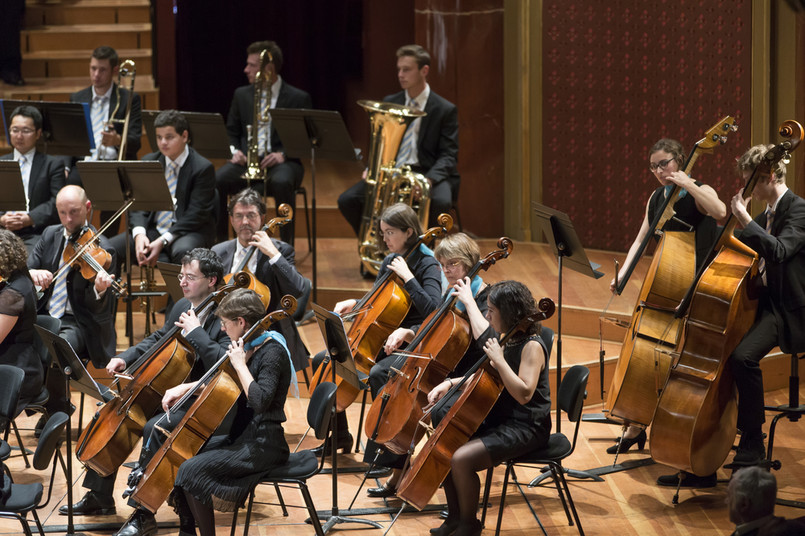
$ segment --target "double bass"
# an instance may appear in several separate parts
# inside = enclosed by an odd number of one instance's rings
[[[694,233],[662,231],[664,225],[675,216],[674,205],[684,194],[684,190],[674,184],[653,222],[633,262],[616,285],[616,292],[620,294],[639,259],[655,232],[662,236],[642,285],[605,402],[604,411],[614,417],[645,426],[650,424],[660,391],[667,377],[671,359],[668,353],[675,348],[681,335],[682,321],[674,316],[674,311],[696,274]],[[682,169],[688,175],[700,154],[712,152],[718,145],[726,143],[728,133],[737,129],[734,118],[727,116],[710,128],[702,139],[695,144]]]
[[[668,380],[658,402],[651,433],[651,456],[656,461],[701,476],[713,474],[727,457],[736,436],[737,408],[735,386],[727,361],[732,352],[754,322],[757,308],[756,284],[758,256],[756,252],[738,240],[733,234],[736,223],[734,215],[729,218],[711,255],[714,259],[703,268],[678,307],[677,316],[687,314],[683,338],[679,346],[679,356],[670,371]],[[747,182],[742,195],[749,198],[760,177],[769,175],[775,164],[799,145],[803,138],[803,128],[798,122],[788,120],[781,125],[780,134],[787,139],[768,151]]]
[[[426,318],[413,340],[407,345],[410,349],[385,358],[397,360],[391,370],[390,378],[370,408],[365,421],[366,436],[395,454],[405,454],[412,444],[417,442],[424,430],[417,426],[423,415],[423,407],[427,405],[427,394],[455,368],[471,343],[470,327],[465,315],[456,311],[453,307],[457,300],[457,296],[453,296]],[[501,237],[497,244],[499,249],[490,253],[476,263],[466,276],[471,279],[482,270],[487,270],[499,260],[507,258],[513,249],[513,242],[508,237]]]
[[[504,388],[503,382],[485,354],[467,373],[462,380],[443,396],[437,405],[449,399],[457,390],[462,389],[461,393],[437,427],[432,432],[424,446],[413,458],[410,466],[404,474],[398,486],[397,496],[419,510],[424,508],[450,472],[452,456],[456,450],[470,439],[492,409]],[[549,318],[555,312],[555,304],[550,298],[541,298],[538,303],[538,313],[527,316],[514,326],[499,339],[502,347],[513,334],[526,330],[535,323]],[[427,417],[434,408],[429,408]]]
[[[136,480],[131,496],[136,503],[155,513],[165,501],[173,488],[176,475],[181,464],[198,453],[227,415],[236,402],[242,391],[236,373],[229,362],[227,353],[198,381],[196,387],[177,400],[172,408],[180,408],[197,393],[196,399],[159,449],[150,460],[141,473],[129,478],[129,484]],[[244,342],[249,342],[266,330],[275,322],[291,317],[297,306],[296,299],[287,294],[280,301],[281,310],[272,312],[256,323],[242,336]],[[153,433],[161,433],[156,426]],[[171,411],[166,413],[169,420]]]

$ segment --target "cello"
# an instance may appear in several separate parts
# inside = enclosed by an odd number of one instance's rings
[[[477,430],[491,410],[505,387],[499,376],[485,354],[443,398],[425,413],[426,419],[435,407],[447,400],[458,390],[464,388],[461,394],[439,424],[432,432],[424,446],[413,458],[409,468],[404,474],[397,488],[397,496],[421,511],[427,504],[449,473],[454,452],[468,441]],[[538,313],[525,317],[499,339],[502,347],[513,334],[526,330],[535,323],[549,318],[555,312],[555,304],[550,298],[541,298],[538,303]],[[424,421],[420,421],[421,426],[427,426]],[[413,452],[413,444],[409,449]]]
[[[102,406],[81,433],[76,449],[76,456],[84,465],[94,470],[102,476],[109,476],[120,466],[134,449],[141,435],[148,418],[160,408],[162,397],[167,389],[182,382],[189,374],[194,363],[194,350],[181,334],[181,328],[174,327],[152,347],[121,373],[115,381],[125,377],[131,381],[116,393],[112,391],[114,398]],[[201,315],[206,309],[217,305],[228,293],[237,288],[244,288],[248,279],[237,273],[232,285],[226,285],[206,298],[196,309]]]
[[[408,347],[414,350],[396,353],[397,361],[391,370],[390,378],[373,403],[366,417],[365,434],[394,454],[405,454],[412,443],[417,443],[424,430],[417,426],[423,415],[423,407],[427,405],[427,394],[454,369],[471,343],[470,327],[464,315],[454,310],[453,306],[457,300],[457,296],[453,296],[427,317]],[[471,279],[482,270],[487,270],[499,260],[507,258],[513,249],[513,243],[508,237],[501,237],[497,244],[499,249],[490,253],[476,263],[466,276]]]
[[[198,381],[196,386],[176,401],[172,408],[180,408],[197,393],[196,399],[162,445],[139,475],[132,475],[128,483],[134,487],[131,498],[154,514],[165,501],[173,488],[176,475],[180,465],[185,461],[196,455],[222,422],[236,402],[242,391],[230,363],[227,353]],[[257,337],[274,323],[291,316],[295,311],[297,304],[295,297],[286,294],[280,301],[281,310],[272,312],[256,323],[242,336],[245,343]],[[170,408],[165,417],[170,420]]]
[[[711,254],[714,259],[702,269],[677,310],[678,317],[687,313],[683,338],[679,346],[679,353],[658,402],[651,434],[651,456],[656,461],[701,476],[713,474],[727,457],[736,435],[737,407],[734,381],[727,365],[728,358],[755,320],[757,301],[755,289],[758,257],[756,252],[738,240],[733,234],[737,219],[731,214]],[[789,120],[782,124],[779,132],[786,140],[769,150],[748,180],[743,193],[748,198],[761,176],[768,176],[775,164],[799,145],[805,133],[799,123]]]
[[[353,356],[357,370],[368,375],[375,362],[375,357],[392,331],[399,327],[411,307],[410,297],[403,287],[399,278],[392,270],[387,270],[346,316],[355,318],[347,333],[350,350]],[[429,245],[437,238],[444,236],[452,227],[452,218],[447,214],[440,214],[438,218],[439,226],[428,229],[404,255],[406,262],[422,244]],[[357,397],[360,391],[341,378],[336,376],[336,407],[339,412],[344,411]],[[312,377],[309,389],[313,391],[317,385],[323,381],[330,381],[332,377],[332,361],[328,354]]]
[[[651,421],[660,391],[665,382],[671,360],[667,353],[675,348],[681,335],[682,321],[674,316],[674,309],[679,303],[696,273],[694,232],[662,231],[663,226],[675,216],[674,205],[684,194],[684,190],[675,183],[659,211],[625,275],[616,283],[616,291],[619,295],[654,233],[662,235],[642,286],[622,347],[604,406],[604,412],[628,422],[648,426]],[[700,154],[713,152],[715,147],[726,142],[728,133],[737,129],[734,118],[727,116],[710,128],[702,139],[695,144],[682,169],[688,175]],[[665,348],[666,352],[657,349]]]

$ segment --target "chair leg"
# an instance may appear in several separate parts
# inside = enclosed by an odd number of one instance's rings
[[[553,480],[557,489],[557,492],[560,498],[568,520],[568,524],[571,526],[573,525],[573,521],[571,515],[567,502],[565,498],[564,491],[561,484],[559,480],[559,475],[562,475],[561,467],[556,468],[553,464],[549,464],[548,468],[551,474]]]
[[[41,523],[38,515],[36,509],[35,509],[31,511],[31,512],[39,532],[40,536],[45,536],[42,524]]]
[[[283,517],[288,517],[288,511],[283,498],[279,485],[275,482],[274,487],[278,497],[279,503],[281,507],[283,515]]]
[[[498,516],[496,527],[496,536],[500,534],[500,532],[502,521],[502,515],[504,510],[505,504],[505,500],[508,484],[509,476],[512,469],[512,465],[507,463],[504,477],[503,486],[501,492],[501,500],[500,500]]]
[[[239,508],[235,507],[233,514],[231,528],[230,532],[230,536],[235,536],[235,531],[236,531]]]
[[[580,536],[584,536],[584,532],[574,503],[571,494],[569,487],[561,467],[557,463],[554,469],[556,473],[555,478],[560,478],[562,481],[562,485],[564,488],[567,495],[567,499],[578,529]]]
[[[28,459],[27,452],[15,421],[12,418],[11,423],[11,427],[14,431],[20,451],[23,457],[26,469],[30,468],[30,464]]]
[[[253,505],[255,494],[254,488],[250,494],[244,526],[244,531],[243,536],[248,536],[250,521]]]
[[[515,467],[512,467],[512,481],[517,488],[520,493],[538,525],[544,535],[544,536],[548,536],[547,532],[545,529],[534,508],[531,504],[530,501],[524,491],[522,485],[519,481],[516,474]]]
[[[302,369],[303,376],[305,381],[306,386],[310,391],[310,381],[309,376],[307,370],[307,366],[306,368]]]
[[[491,486],[492,479],[495,467],[494,466],[487,469],[484,491],[482,502],[483,504],[481,520],[481,525],[485,527],[485,520],[488,506],[489,502],[489,497]]]
[[[313,525],[316,536],[324,536],[324,532],[321,525],[316,509],[311,497],[306,483],[300,481],[298,483],[309,513],[311,524]]]

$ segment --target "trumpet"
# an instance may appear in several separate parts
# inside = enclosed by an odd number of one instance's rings
[[[265,74],[265,68],[268,64],[273,63],[273,58],[269,50],[265,49],[260,52],[260,65],[253,84],[254,91],[253,104],[253,119],[252,124],[247,126],[247,169],[241,177],[247,181],[247,186],[251,186],[251,180],[265,180],[266,172],[260,165],[260,158],[259,133],[260,123],[270,122],[270,115],[268,111],[270,107],[272,97],[271,92],[271,76]],[[264,92],[267,92],[266,106],[262,107],[262,97]]]
[[[123,130],[121,136],[121,142],[118,154],[118,161],[125,160],[125,154],[134,89],[136,73],[136,66],[134,61],[130,60],[126,60],[121,63],[118,73],[118,80],[116,86],[116,102],[115,107],[105,125],[106,132],[110,132],[114,129],[114,124],[123,124]],[[119,119],[115,118],[120,106],[121,99],[120,92],[123,77],[128,77],[130,78],[126,108],[126,112],[123,119]],[[102,154],[100,146],[97,154]]]

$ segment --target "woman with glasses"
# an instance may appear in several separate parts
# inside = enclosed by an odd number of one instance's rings
[[[682,196],[674,205],[675,216],[664,225],[663,231],[695,232],[696,268],[703,264],[717,236],[717,221],[726,217],[727,213],[725,204],[721,201],[713,188],[693,179],[681,170],[685,159],[685,152],[681,143],[675,140],[664,138],[654,144],[649,153],[649,168],[660,184],[649,198],[639,232],[629,250],[617,279],[624,278],[632,264],[638,262],[637,254],[650,229],[650,225],[658,215],[667,196],[676,184],[685,191]],[[628,451],[636,442],[641,449],[646,443],[646,432],[642,426],[628,425],[621,442],[607,449],[608,454],[622,453]],[[614,278],[610,284],[610,289],[615,293],[616,281]]]

